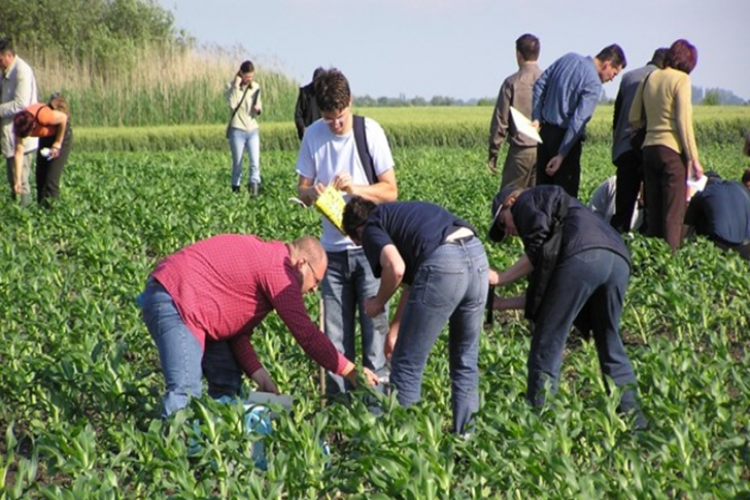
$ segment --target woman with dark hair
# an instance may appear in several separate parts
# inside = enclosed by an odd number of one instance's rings
[[[229,141],[232,157],[232,188],[233,192],[239,192],[242,173],[243,152],[247,149],[250,167],[250,177],[248,183],[248,189],[253,197],[258,195],[261,181],[259,160],[260,152],[259,126],[256,118],[262,113],[261,89],[258,83],[254,81],[255,71],[253,63],[249,60],[243,62],[233,79],[229,84],[226,93],[226,100],[229,107],[232,111],[227,130],[227,137]]]
[[[704,174],[699,161],[692,120],[691,85],[689,75],[697,63],[697,49],[686,40],[681,39],[674,42],[667,52],[664,69],[653,71],[647,81],[639,87],[630,110],[630,123],[635,130],[646,124],[646,135],[643,145],[644,178],[647,236],[665,238],[673,253],[678,249],[684,235],[683,223],[687,200],[686,185],[688,176],[698,179]]]
[[[49,102],[32,104],[14,116],[15,151],[14,188],[17,193],[21,193],[21,169],[24,151],[22,139],[30,136],[40,138],[36,161],[36,176],[37,200],[40,205],[49,208],[49,198],[59,198],[61,175],[70,153],[72,138],[72,130],[70,126],[70,115],[67,103],[61,95],[53,94]]]

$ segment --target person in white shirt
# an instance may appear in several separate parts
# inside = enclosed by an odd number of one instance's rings
[[[347,197],[358,196],[377,203],[393,201],[397,199],[397,186],[392,155],[383,128],[372,119],[353,116],[351,109],[352,98],[348,80],[339,70],[332,68],[322,72],[314,81],[315,96],[322,118],[311,124],[305,131],[299,153],[296,170],[299,175],[298,196],[305,204],[312,205],[325,188],[331,184]],[[364,310],[365,299],[376,295],[381,281],[374,276],[361,246],[356,245],[323,217],[323,233],[321,241],[327,253],[329,265],[322,286],[324,314],[324,330],[337,349],[351,359],[355,359],[356,349],[355,345],[356,316],[359,311],[363,365],[382,376],[387,376],[384,345],[388,327],[388,308],[375,317],[369,318]],[[326,391],[329,396],[337,396],[351,389],[351,384],[329,372],[326,378]]]

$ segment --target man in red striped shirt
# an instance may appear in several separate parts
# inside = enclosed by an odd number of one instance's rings
[[[190,396],[200,396],[202,392],[201,374],[207,377],[210,396],[217,398],[225,395],[236,396],[240,388],[242,371],[254,380],[260,391],[278,393],[278,389],[256,354],[251,342],[253,329],[274,309],[307,355],[328,370],[354,381],[356,377],[356,366],[343,356],[311,320],[304,305],[303,294],[316,290],[326,271],[327,265],[326,253],[317,239],[307,235],[287,244],[277,241],[264,241],[253,235],[224,234],[212,237],[190,245],[163,260],[152,272],[140,300],[144,320],[157,345],[167,387],[163,402],[162,416],[166,417],[187,405]],[[365,367],[367,382],[374,384],[378,378]]]

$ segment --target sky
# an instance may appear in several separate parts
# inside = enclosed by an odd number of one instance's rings
[[[436,95],[463,99],[495,97],[503,80],[517,70],[514,41],[523,33],[534,33],[541,41],[539,65],[543,69],[567,52],[593,56],[608,44],[617,43],[624,49],[628,63],[627,71],[644,65],[657,47],[670,45],[675,39],[686,38],[698,48],[698,63],[691,75],[693,86],[728,89],[744,99],[750,99],[750,28],[750,0],[635,0],[614,2],[601,0],[157,0],[160,5],[173,13],[176,26],[187,31],[201,44],[238,50],[238,58],[253,60],[257,67],[279,70],[302,84],[308,83],[316,66],[337,67],[348,77],[354,96],[421,97],[429,99]],[[603,87],[608,96],[614,98],[620,78]]]

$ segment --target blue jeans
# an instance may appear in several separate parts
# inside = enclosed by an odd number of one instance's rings
[[[527,398],[533,406],[542,406],[545,401],[545,384],[549,383],[549,388],[553,393],[557,390],[564,349],[569,332],[579,314],[583,311],[587,325],[592,330],[602,372],[611,378],[616,385],[625,389],[620,404],[620,411],[627,412],[634,410],[640,416],[635,396],[635,375],[619,333],[619,324],[629,276],[629,266],[622,257],[606,249],[593,249],[579,253],[559,263],[551,279],[540,307],[532,338],[528,366],[528,379]]]
[[[261,184],[259,160],[260,154],[260,141],[258,128],[252,131],[247,131],[233,127],[229,131],[229,140],[232,157],[232,186],[239,187],[241,182],[243,155],[246,148],[249,158],[250,174],[250,183]]]
[[[163,286],[153,278],[149,278],[145,290],[139,298],[144,321],[158,348],[162,370],[166,381],[166,392],[163,399],[162,412],[163,419],[186,406],[191,396],[198,397],[202,394],[201,373],[205,374],[209,385],[209,396],[216,398],[223,396],[238,396],[241,383],[242,372],[227,342],[212,342],[207,340],[205,352],[202,352],[199,341],[184,323],[172,298]]]
[[[488,262],[483,246],[477,237],[467,241],[442,245],[420,265],[409,292],[408,300],[402,316],[399,334],[392,357],[390,382],[397,391],[397,397],[401,405],[406,407],[420,400],[422,378],[429,353],[445,325],[449,322],[449,364],[452,394],[453,430],[459,433],[467,432],[473,415],[478,409],[478,359],[479,341],[488,290]]]
[[[356,329],[355,316],[358,307],[361,336],[361,349],[364,366],[385,376],[384,341],[388,330],[388,310],[374,318],[370,318],[365,314],[364,305],[365,299],[376,295],[381,281],[375,278],[362,248],[356,248],[339,252],[327,252],[328,268],[322,283],[322,295],[324,303],[324,315],[325,333],[337,349],[352,361],[356,361],[356,351],[355,334]],[[336,396],[354,388],[350,382],[337,375],[328,372],[326,378],[326,393],[330,396]]]

